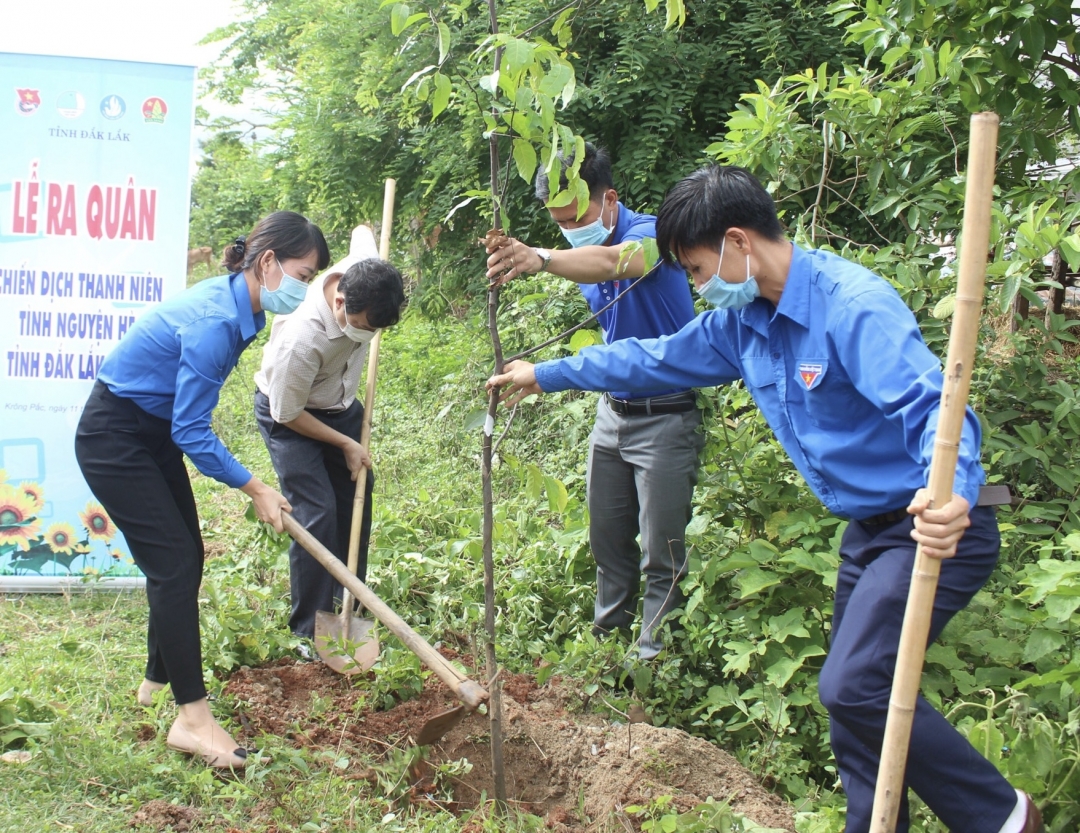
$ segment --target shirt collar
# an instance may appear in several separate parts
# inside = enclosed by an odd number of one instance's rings
[[[234,301],[237,308],[237,314],[242,338],[246,340],[253,338],[265,325],[265,313],[261,311],[256,315],[252,310],[250,292],[243,272],[237,272],[230,276],[230,285]]]
[[[787,277],[776,313],[784,316],[808,329],[810,321],[810,303],[812,268],[812,259],[808,252],[796,245],[792,244],[792,258]]]

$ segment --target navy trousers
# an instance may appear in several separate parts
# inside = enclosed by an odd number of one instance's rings
[[[914,521],[910,518],[876,528],[852,521],[843,535],[830,649],[820,677],[819,695],[830,716],[831,743],[848,800],[846,833],[865,833],[870,830],[874,792],[899,641],[916,548],[910,534]],[[953,833],[997,833],[1018,801],[1016,793],[1002,775],[921,695],[914,716],[905,787],[910,787]],[[972,523],[959,543],[956,557],[943,561],[929,635],[932,644],[955,613],[964,608],[991,575],[999,555],[1000,541],[994,509],[979,506],[970,513]],[[909,830],[907,800],[902,801],[897,833]]]
[[[255,411],[258,425],[279,479],[281,491],[292,506],[294,518],[341,560],[347,562],[355,485],[341,449],[300,434],[274,420],[269,411],[269,401],[265,395],[255,391]],[[314,633],[316,611],[337,611],[342,600],[342,586],[310,554],[294,541],[290,547],[290,583],[292,607],[289,624],[293,633],[311,638]],[[357,399],[342,412],[307,411],[328,426],[358,441],[361,437],[364,407]],[[372,521],[372,494],[375,477],[368,471],[357,575],[363,582],[366,578],[367,555]]]

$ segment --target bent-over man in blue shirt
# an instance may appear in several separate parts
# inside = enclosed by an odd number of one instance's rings
[[[830,650],[819,683],[820,698],[830,713],[831,741],[848,801],[846,833],[869,832],[877,772],[903,617],[917,542],[928,556],[944,559],[929,638],[932,642],[984,584],[996,564],[1000,542],[993,508],[977,505],[984,474],[979,461],[980,431],[975,414],[967,410],[952,500],[931,510],[926,490],[942,387],[940,363],[924,344],[914,317],[888,282],[853,263],[827,252],[803,250],[784,239],[771,196],[742,168],[713,166],[697,172],[672,188],[658,214],[657,243],[664,258],[681,262],[704,298],[719,309],[701,315],[675,335],[649,340],[627,339],[608,346],[584,349],[579,356],[538,364],[512,363],[488,385],[509,387],[503,397],[510,405],[532,393],[570,389],[607,389],[632,385],[654,388],[711,386],[741,379],[807,483],[833,513],[850,520],[842,539]],[[914,718],[906,781],[950,829],[979,833],[1034,833],[1045,828],[1031,798],[1016,790],[922,697]],[[897,831],[909,830],[908,807],[903,802]]]
[[[684,601],[678,586],[686,572],[685,528],[691,517],[692,496],[704,437],[699,430],[701,419],[693,392],[684,384],[641,384],[636,380],[604,388],[589,444],[587,495],[590,518],[590,543],[597,565],[597,591],[593,630],[599,634],[629,628],[635,618],[642,572],[645,578],[639,657],[653,659],[663,647],[657,633],[662,617]],[[618,298],[618,302],[598,317],[606,344],[629,338],[651,338],[676,332],[695,315],[686,275],[676,265],[664,264],[624,297],[634,280],[645,274],[644,257],[640,251],[621,264],[627,245],[655,235],[655,217],[630,211],[617,198],[608,152],[588,144],[578,173],[589,189],[589,203],[579,219],[577,202],[547,209],[572,248],[553,250],[533,248],[511,238],[490,253],[488,277],[503,283],[518,275],[544,271],[576,282],[594,314]],[[549,198],[548,176],[543,170],[536,178],[536,197],[545,204]],[[567,187],[564,162],[561,187]]]

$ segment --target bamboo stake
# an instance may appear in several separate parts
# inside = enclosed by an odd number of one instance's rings
[[[928,485],[932,507],[941,507],[951,499],[975,351],[983,295],[989,236],[999,117],[995,113],[972,114],[955,317],[949,342],[939,419]],[[900,642],[876,786],[871,833],[893,833],[904,794],[904,776],[941,561],[924,555],[919,545],[916,554]]]

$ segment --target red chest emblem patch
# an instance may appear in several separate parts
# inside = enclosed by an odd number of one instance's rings
[[[803,362],[799,364],[799,375],[803,382],[807,390],[811,389],[823,371],[823,366],[819,363]]]

